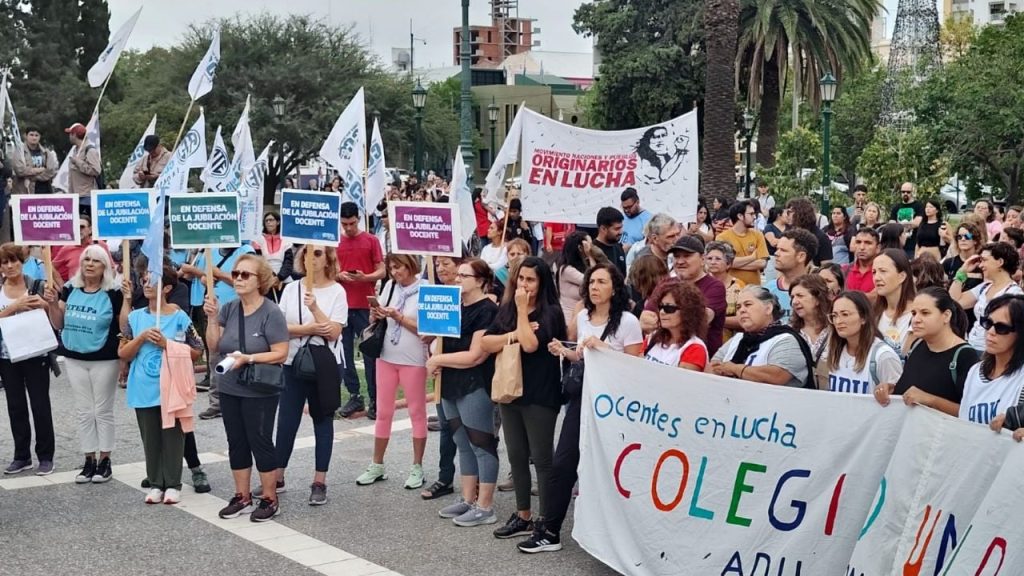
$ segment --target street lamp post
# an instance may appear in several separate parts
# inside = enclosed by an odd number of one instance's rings
[[[467,170],[470,187],[472,189],[475,170],[475,154],[473,140],[473,129],[472,86],[472,73],[471,66],[472,58],[470,37],[469,14],[470,0],[461,0],[461,31],[460,54],[461,73],[460,78],[460,147]]]
[[[751,145],[755,118],[750,108],[746,108],[743,118],[746,142],[745,148],[746,158],[745,184],[746,192],[746,196],[748,199],[752,197],[751,178]]]
[[[285,114],[286,101],[281,95],[276,95],[272,101],[272,106],[275,119],[279,126]],[[283,189],[286,175],[284,168],[284,150],[283,139],[279,136],[279,141],[281,141],[278,151],[279,161],[279,169],[278,188]]]
[[[418,179],[422,179],[422,157],[423,153],[422,144],[422,112],[425,102],[427,92],[418,79],[417,83],[412,92],[413,100],[413,104],[416,111],[415,119],[416,123],[415,154],[414,171]]]
[[[831,106],[835,99],[837,84],[835,77],[829,71],[819,82],[823,107],[823,163],[822,186],[821,213],[827,217],[830,210],[829,201],[829,194],[831,186],[830,163],[830,122],[832,113]]]
[[[495,97],[492,95],[492,101],[488,108],[488,116],[490,127],[490,160],[488,168],[493,164],[495,153],[495,137],[496,125],[499,109],[495,101]]]

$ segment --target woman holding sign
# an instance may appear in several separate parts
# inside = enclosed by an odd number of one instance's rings
[[[387,321],[387,328],[381,355],[376,361],[377,389],[377,415],[373,458],[371,463],[355,482],[359,485],[369,485],[387,478],[383,460],[390,438],[398,386],[402,388],[408,403],[408,411],[412,421],[414,462],[404,487],[411,490],[421,488],[425,484],[422,465],[427,436],[426,391],[426,346],[420,339],[417,332],[418,295],[421,282],[420,257],[403,254],[390,254],[384,259],[392,278],[384,286],[381,294],[390,294],[384,305],[377,299],[371,301],[371,321]]]
[[[0,369],[14,443],[14,458],[5,470],[4,474],[14,474],[31,468],[30,442],[33,431],[29,419],[30,406],[36,435],[36,456],[40,460],[35,474],[47,475],[52,473],[55,442],[49,391],[50,379],[48,359],[46,353],[16,362],[11,361],[7,343],[14,335],[6,334],[0,346]],[[22,274],[22,266],[25,260],[24,251],[12,242],[0,246],[0,273],[3,277],[3,283],[0,289],[0,319],[35,310],[47,310],[47,301],[54,302],[56,293],[53,287],[47,289],[46,300],[43,296],[43,282],[39,280],[32,281]]]
[[[112,263],[107,252],[97,245],[89,245],[81,255],[78,271],[61,291],[59,301],[50,306],[50,322],[61,334],[59,354],[65,357],[65,364],[75,401],[80,444],[86,461],[75,480],[78,484],[107,482],[112,476],[110,456],[115,444],[114,401],[119,370],[118,349],[121,328],[119,320],[125,297],[124,293],[116,288]]]

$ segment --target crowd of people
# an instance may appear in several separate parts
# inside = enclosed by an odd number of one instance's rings
[[[306,412],[314,422],[316,454],[308,504],[325,505],[335,417],[375,419],[374,449],[356,483],[364,487],[388,478],[387,455],[400,388],[412,423],[413,462],[403,486],[427,500],[444,499],[437,513],[461,528],[496,524],[495,491],[514,490],[516,508],[494,532],[495,538],[522,538],[517,549],[529,553],[561,550],[561,531],[577,484],[584,351],[601,348],[656,363],[755,383],[870,396],[884,407],[897,395],[906,405],[923,405],[1024,439],[1021,415],[1024,386],[1024,292],[1021,288],[1022,208],[1001,209],[986,199],[952,224],[936,200],[918,201],[912,182],[899,187],[900,197],[887,213],[858,186],[849,205],[820,215],[808,197],[777,204],[766,185],[751,199],[701,198],[693,223],[646,211],[636,189],[623,190],[620,204],[599,209],[593,227],[525,221],[517,191],[510,188],[503,206],[489,205],[478,191],[474,194],[476,239],[461,257],[424,258],[390,252],[386,202],[397,199],[447,201],[447,185],[439,179],[391,190],[369,220],[354,203],[342,203],[339,246],[293,246],[281,242],[278,213],[266,212],[262,241],[208,254],[168,250],[160,283],[153,282],[144,256],[135,256],[133,270],[120,270],[108,247],[91,239],[88,218],[82,219],[83,244],[57,250],[55,276],[47,279],[30,248],[0,245],[0,318],[43,309],[56,332],[75,401],[83,462],[77,482],[109,481],[114,438],[114,401],[119,372],[127,388],[127,405],[135,411],[146,460],[146,503],[179,503],[185,458],[197,492],[210,490],[196,447],[192,407],[196,401],[195,362],[207,358],[209,405],[198,417],[223,420],[236,494],[219,515],[263,521],[276,517],[299,424]],[[4,344],[0,364],[16,452],[5,474],[32,470],[31,439],[34,430],[38,475],[53,472],[54,434],[49,402],[50,370],[58,366],[50,353],[12,363]],[[420,287],[431,282],[462,287],[461,335],[442,340],[418,335],[417,300]],[[515,343],[522,374],[521,393],[494,401],[495,362]],[[423,459],[437,456],[438,476],[429,486]],[[206,294],[206,258],[213,258],[213,294]],[[429,382],[443,382],[431,417]],[[437,455],[427,455],[429,431],[439,431]],[[365,370],[366,398],[357,368],[357,344]],[[251,489],[254,464],[260,485]]]

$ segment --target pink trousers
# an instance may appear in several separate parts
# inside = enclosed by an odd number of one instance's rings
[[[394,364],[378,358],[376,362],[377,410],[377,417],[375,425],[375,438],[390,438],[395,409],[395,403],[399,386],[402,388],[408,407],[408,411],[412,422],[413,438],[427,438],[426,380],[427,374],[425,366],[414,366]]]

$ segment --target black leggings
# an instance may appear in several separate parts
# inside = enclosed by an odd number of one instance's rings
[[[222,393],[220,407],[229,447],[229,462],[232,470],[242,470],[252,468],[254,458],[258,472],[265,473],[278,469],[273,440],[273,431],[279,396],[259,398],[241,397]]]
[[[580,459],[580,434],[581,398],[576,398],[569,401],[563,421],[561,431],[553,458],[547,492],[547,501],[543,513],[547,529],[556,534],[560,531],[572,500],[572,492],[578,478],[577,471]]]
[[[55,449],[55,437],[49,393],[50,380],[49,367],[45,356],[13,363],[8,360],[0,360],[0,376],[3,382],[14,445],[14,460],[31,461],[31,442],[33,429],[30,423],[30,413],[34,424],[36,439],[35,450],[37,458],[41,461],[53,461]]]

